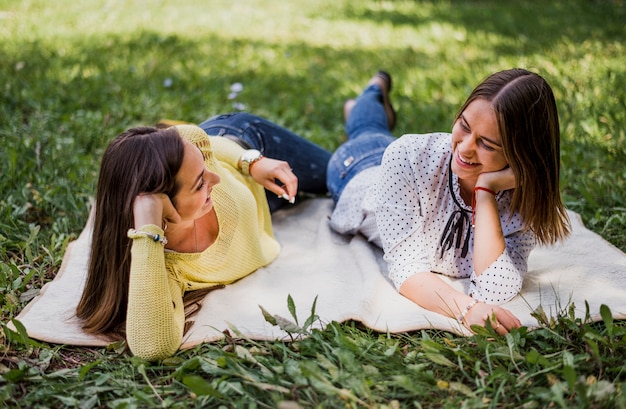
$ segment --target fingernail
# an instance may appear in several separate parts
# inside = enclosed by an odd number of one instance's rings
[[[281,196],[284,200],[291,201],[290,197],[286,194],[284,194]]]
[[[294,204],[296,199],[295,196],[289,200],[290,204]]]

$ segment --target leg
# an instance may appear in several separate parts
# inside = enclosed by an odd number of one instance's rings
[[[395,140],[390,131],[390,125],[395,125],[395,113],[389,101],[388,93],[391,87],[391,77],[386,73],[381,71],[372,78],[360,96],[354,100],[348,100],[344,106],[344,115],[346,119],[346,132],[348,136],[348,141],[341,145],[333,154],[328,164],[327,177],[327,186],[333,200],[337,202],[343,190],[350,180],[360,172],[370,167],[380,165],[384,151],[389,144]]]
[[[299,190],[306,193],[323,194],[327,192],[326,183],[326,172],[327,166],[331,153],[287,129],[260,117],[247,113],[242,112],[220,115],[209,119],[199,125],[207,134],[219,136],[231,135],[241,139],[268,157],[289,162],[289,163],[298,179]],[[268,193],[268,199],[271,209],[275,210],[278,205],[285,205],[285,201],[281,199],[276,199],[274,193]]]
[[[350,180],[360,172],[370,167],[376,166],[380,165],[385,149],[395,138],[387,134],[374,132],[365,132],[360,135],[358,139],[352,139],[341,145],[333,154],[328,164],[327,173],[327,186],[331,196],[335,202],[337,202],[343,190]]]
[[[371,78],[361,95],[354,100],[348,100],[344,106],[344,116],[346,120],[346,132],[349,139],[357,138],[362,132],[372,132],[389,133],[394,128],[396,120],[395,112],[390,102],[389,95],[391,88],[391,76],[384,71],[380,71]]]

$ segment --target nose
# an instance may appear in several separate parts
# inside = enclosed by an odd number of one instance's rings
[[[460,145],[464,147],[466,149],[475,149],[476,146],[475,139],[472,134],[468,134],[464,136],[460,142]]]
[[[215,172],[207,171],[207,180],[211,186],[213,186],[219,183],[221,180],[220,176],[216,173]]]
[[[221,180],[220,175],[207,169],[204,170],[206,170],[204,174],[205,179],[206,183],[209,187],[217,185],[220,181]]]
[[[477,160],[476,157],[477,148],[476,141],[473,136],[468,134],[463,139],[458,142],[457,151],[458,153],[464,161],[468,161],[472,162]]]

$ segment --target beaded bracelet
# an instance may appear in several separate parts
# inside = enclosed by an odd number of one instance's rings
[[[150,238],[155,242],[159,242],[164,246],[168,243],[167,238],[163,235],[156,234],[148,232],[143,231],[141,230],[129,229],[127,234],[129,238],[133,238],[133,236],[142,235],[144,235]]]
[[[458,318],[457,317],[458,322],[463,323],[463,321],[466,315],[472,307],[474,307],[479,301],[475,299],[468,304],[466,306],[462,311]]]

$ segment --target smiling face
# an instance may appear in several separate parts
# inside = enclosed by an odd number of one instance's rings
[[[452,130],[452,148],[453,152],[452,171],[460,178],[461,187],[466,191],[472,192],[480,173],[502,170],[508,165],[504,155],[501,138],[496,117],[490,102],[483,99],[476,99],[467,106],[455,123]]]
[[[216,173],[208,171],[205,166],[202,154],[198,148],[188,141],[184,140],[184,155],[181,167],[176,176],[176,180],[179,187],[178,193],[174,196],[173,201],[178,212],[184,221],[188,221],[197,219],[211,211],[213,207],[211,196],[212,187],[220,182],[220,177]]]

